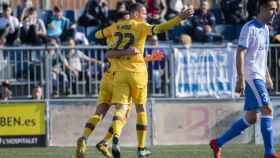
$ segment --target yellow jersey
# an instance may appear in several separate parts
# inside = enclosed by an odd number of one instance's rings
[[[112,49],[114,46],[115,41],[115,37],[113,36],[106,38],[106,44],[108,48],[108,49]],[[113,71],[115,64],[115,60],[117,59],[113,58],[107,58],[108,61],[110,65],[107,71],[108,72],[113,72]]]
[[[134,47],[141,51],[136,55],[126,56],[114,59],[114,65],[111,70],[115,72],[119,71],[142,72],[146,72],[147,70],[146,64],[144,58],[144,48],[147,37],[150,35],[156,34],[167,30],[174,26],[180,24],[181,19],[178,15],[177,17],[166,22],[158,25],[151,25],[143,21],[141,22],[132,19],[128,20],[121,20],[104,29],[97,32],[96,34],[96,38],[110,38],[112,35],[114,39],[112,44],[112,48],[116,50],[120,50],[127,49],[131,47]]]

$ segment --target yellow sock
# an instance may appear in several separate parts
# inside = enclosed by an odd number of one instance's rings
[[[104,138],[102,139],[107,142],[111,140],[113,135],[113,129],[112,125],[111,125],[106,134]]]
[[[112,126],[114,125],[111,125],[108,130],[107,133],[106,133],[104,138],[102,139],[107,142],[111,140],[114,132],[113,131],[113,127]],[[125,126],[127,123],[127,119],[124,119],[126,120],[121,122],[123,122],[123,126]]]
[[[88,137],[89,137],[91,133],[92,133],[96,126],[100,121],[101,120],[101,116],[100,116],[96,114],[94,115],[88,120],[86,124],[83,132],[83,136],[87,138]]]
[[[115,134],[118,138],[121,135],[122,129],[124,125],[126,118],[126,109],[122,108],[118,108],[120,109],[116,109],[115,113],[113,117],[113,121],[112,125],[114,133],[114,136]]]
[[[145,143],[147,132],[147,126],[148,122],[147,120],[147,116],[146,112],[140,112],[138,113],[137,114],[137,122],[136,126],[137,134],[138,142],[138,146],[139,148],[143,148],[145,147]]]

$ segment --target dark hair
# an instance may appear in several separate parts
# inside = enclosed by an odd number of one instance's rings
[[[127,8],[126,3],[122,1],[118,1],[120,2],[117,2],[116,6],[116,10],[117,10],[123,5],[125,5],[125,8]]]
[[[28,14],[30,14],[36,11],[36,8],[34,7],[30,7],[28,10]]]
[[[65,41],[67,45],[69,41],[70,42],[72,40],[76,41],[75,40],[73,37],[69,36],[67,36],[66,38],[65,36]]]
[[[208,0],[201,0],[201,4],[204,2],[208,2]]]
[[[258,5],[258,11],[260,11],[260,8],[263,7],[267,7],[269,3],[269,2],[273,2],[273,1],[277,2],[277,0],[257,0],[256,2]]]
[[[146,7],[142,4],[140,3],[134,3],[130,5],[128,11],[130,12],[128,13],[138,12],[139,11],[143,8],[144,8]]]
[[[6,11],[10,8],[12,7],[8,4],[3,4],[3,11]]]
[[[54,6],[53,10],[55,11],[53,12],[61,12],[62,10],[62,8],[58,6]]]
[[[47,37],[46,40],[46,44],[49,44],[50,46],[54,46],[54,42],[57,43],[58,43],[56,39],[49,37]]]
[[[35,86],[35,88],[42,87],[43,84],[40,82]]]
[[[7,81],[3,81],[2,84],[3,87],[8,87],[6,88],[11,89],[11,84]]]
[[[140,3],[144,5],[145,7],[147,4],[147,0],[136,0],[137,3]]]
[[[118,20],[122,19],[127,15],[129,15],[129,12],[127,11],[120,11],[116,13],[117,15],[116,16],[116,20]]]

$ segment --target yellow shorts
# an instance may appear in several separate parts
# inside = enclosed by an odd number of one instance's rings
[[[116,72],[114,73],[113,82],[113,90],[112,103],[119,104],[130,104],[132,98],[132,101],[136,104],[146,104],[147,96],[147,86],[148,78],[147,72]]]
[[[98,105],[101,104],[111,104],[112,95],[113,91],[113,72],[105,72],[103,75],[102,80],[100,82],[99,92],[98,99]]]

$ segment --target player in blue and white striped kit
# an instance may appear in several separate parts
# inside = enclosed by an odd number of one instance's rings
[[[263,138],[265,150],[264,157],[267,158],[280,158],[280,155],[275,152],[273,144],[272,124],[273,114],[269,94],[267,88],[273,88],[273,84],[267,68],[267,58],[269,46],[269,30],[266,24],[272,20],[276,12],[277,6],[276,0],[261,0],[259,6],[259,10],[257,18],[247,22],[243,27],[239,39],[236,60],[237,58],[237,65],[238,79],[235,91],[241,94],[245,91],[245,99],[244,110],[246,111],[245,116],[233,124],[231,128],[226,131],[222,136],[210,141],[210,147],[212,148],[215,158],[221,158],[221,147],[230,140],[239,135],[251,125],[256,123],[258,114],[256,113],[261,112],[261,131]]]

